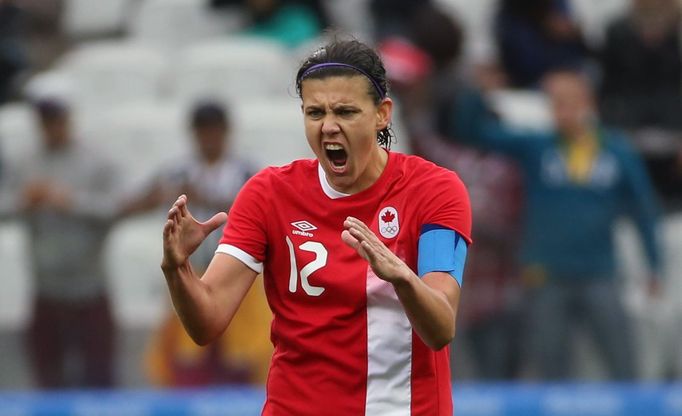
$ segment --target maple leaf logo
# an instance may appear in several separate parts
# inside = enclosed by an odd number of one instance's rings
[[[395,218],[395,216],[391,211],[387,210],[386,210],[382,216],[381,218],[383,222],[387,223],[391,223]]]

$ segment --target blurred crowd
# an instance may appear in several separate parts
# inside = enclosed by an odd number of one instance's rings
[[[130,259],[122,256],[112,268],[107,242],[118,227],[146,215],[161,225],[166,207],[183,192],[200,218],[228,208],[243,184],[266,160],[260,158],[270,144],[299,149],[286,140],[305,142],[304,137],[273,137],[245,152],[251,138],[234,128],[240,103],[259,93],[263,102],[281,100],[262,89],[275,79],[285,98],[292,81],[286,68],[248,68],[257,75],[259,69],[282,72],[239,89],[223,67],[193,76],[193,63],[179,58],[176,66],[188,65],[193,91],[165,79],[165,90],[178,90],[182,123],[164,126],[177,130],[158,139],[169,154],[159,158],[149,150],[144,128],[119,145],[96,146],[111,137],[101,119],[120,126],[117,107],[152,108],[168,104],[161,101],[105,101],[111,90],[126,100],[125,89],[144,90],[141,73],[93,88],[86,76],[54,77],[66,66],[80,63],[70,54],[103,43],[144,44],[168,54],[218,40],[270,43],[294,60],[327,36],[346,33],[372,42],[384,59],[397,107],[395,148],[417,154],[457,172],[469,188],[474,217],[473,243],[466,266],[456,337],[451,347],[453,373],[456,380],[673,379],[682,375],[678,354],[682,341],[675,290],[682,285],[682,273],[674,266],[682,208],[682,7],[678,0],[621,0],[622,8],[601,25],[598,37],[576,14],[585,2],[566,0],[493,0],[485,2],[489,16],[476,31],[466,20],[469,1],[387,0],[326,1],[322,0],[111,0],[111,19],[90,23],[79,20],[95,2],[68,0],[0,0],[0,224],[21,224],[26,233],[32,283],[28,321],[19,333],[35,388],[120,386],[121,338],[127,334],[115,315],[110,283]],[[268,338],[270,315],[259,278],[224,338],[208,347],[195,346],[184,333],[168,303],[145,335],[145,348],[136,365],[152,385],[177,386],[264,382],[271,351]],[[192,264],[200,270],[209,264],[219,233],[196,252]],[[32,125],[18,128],[10,119],[18,107],[29,111]],[[621,256],[623,235],[635,242],[634,259]],[[259,125],[277,117],[260,104]],[[88,130],[78,127],[85,114],[97,121]],[[203,57],[207,62],[221,51],[220,44]],[[172,5],[181,11],[174,16],[162,13]],[[159,271],[144,279],[162,279]],[[238,58],[226,65],[241,66]]]

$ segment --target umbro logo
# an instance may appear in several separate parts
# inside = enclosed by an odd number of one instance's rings
[[[306,221],[297,221],[290,224],[298,229],[292,230],[292,234],[299,235],[307,237],[313,237],[312,231],[317,229],[317,227],[310,223]]]

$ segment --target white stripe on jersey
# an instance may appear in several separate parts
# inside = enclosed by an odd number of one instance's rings
[[[263,263],[258,261],[251,255],[235,246],[227,244],[220,244],[216,250],[216,253],[228,254],[236,258],[242,262],[247,266],[253,270],[258,273],[263,273]]]
[[[365,415],[370,416],[383,415],[390,416],[409,416],[411,408],[411,385],[412,329],[410,323],[398,298],[391,284],[378,278],[368,266],[367,279],[367,315],[368,363],[366,408]]]

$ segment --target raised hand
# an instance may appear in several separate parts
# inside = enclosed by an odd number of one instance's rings
[[[351,247],[356,250],[361,257],[368,261],[372,269],[377,276],[382,279],[392,283],[396,283],[405,280],[407,275],[413,273],[406,264],[385,246],[373,232],[361,221],[352,217],[348,217],[344,222],[345,229],[342,233],[341,237],[344,242]]]
[[[195,251],[208,234],[223,224],[227,218],[227,214],[223,212],[218,213],[208,220],[204,222],[197,221],[191,214],[187,206],[187,195],[181,195],[175,202],[168,213],[168,218],[163,229],[163,253],[162,268],[177,268],[186,264],[190,255]]]

